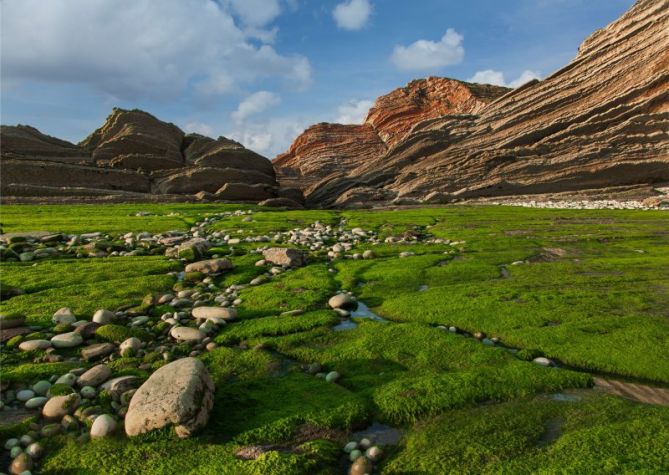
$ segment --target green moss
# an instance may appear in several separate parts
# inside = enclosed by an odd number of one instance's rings
[[[37,265],[18,263],[0,263],[0,273],[2,277],[2,285],[22,288],[27,292],[0,303],[0,312],[20,312],[27,315],[29,324],[50,324],[53,313],[60,307],[70,307],[76,315],[90,316],[99,308],[113,309],[129,303],[139,303],[146,292],[165,291],[171,287],[174,278],[165,274],[169,271],[179,269],[178,263],[168,261],[163,257],[114,257],[114,258],[78,260],[66,259],[40,261]]]
[[[21,335],[16,335],[8,340],[5,344],[8,348],[16,348],[24,339],[25,338]]]
[[[100,327],[96,330],[96,337],[101,340],[118,344],[131,337],[135,337],[143,341],[149,341],[151,338],[150,334],[146,331],[138,328],[133,328],[115,324],[108,324]]]
[[[54,384],[49,388],[48,393],[50,397],[66,395],[74,393],[73,388],[66,384]]]
[[[339,318],[332,311],[324,310],[320,310],[306,313],[298,316],[278,316],[250,319],[246,320],[224,327],[215,339],[218,344],[227,344],[239,342],[248,339],[266,336],[273,336],[282,335],[309,330],[313,328],[324,326],[332,326],[339,322]]]
[[[324,264],[311,264],[313,265],[282,274],[266,284],[250,287],[240,292],[240,296],[243,302],[239,309],[240,318],[247,318],[268,316],[295,309],[312,310],[325,307],[326,300],[336,291],[336,285]]]
[[[33,383],[43,379],[47,379],[53,375],[62,375],[79,366],[77,363],[69,362],[62,362],[58,363],[28,363],[20,364],[16,366],[8,367],[3,366],[2,371],[2,377],[3,381],[12,382]]]
[[[669,440],[669,409],[635,405],[618,399],[591,397],[579,402],[557,402],[545,398],[507,403],[451,412],[446,415],[421,422],[412,427],[398,455],[384,465],[382,473],[510,473],[519,474],[542,473],[657,473],[667,466],[666,447]]]

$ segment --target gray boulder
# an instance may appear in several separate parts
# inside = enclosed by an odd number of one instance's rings
[[[214,399],[214,385],[206,368],[200,360],[188,357],[172,362],[155,371],[132,397],[125,420],[125,428],[127,435],[134,436],[171,425],[174,426],[176,434],[182,438],[188,437],[207,423]]]

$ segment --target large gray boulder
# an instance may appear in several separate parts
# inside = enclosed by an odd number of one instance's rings
[[[168,426],[173,425],[178,436],[182,438],[189,437],[196,431],[206,425],[213,404],[214,394],[214,385],[206,368],[200,360],[188,357],[170,363],[155,371],[132,397],[125,420],[125,428],[127,435],[134,436]]]

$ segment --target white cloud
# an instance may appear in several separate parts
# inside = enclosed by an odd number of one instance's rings
[[[196,121],[192,121],[187,123],[183,128],[188,133],[197,133],[209,137],[213,137],[214,132],[213,127],[205,123]]]
[[[521,74],[518,78],[514,80],[509,83],[509,87],[516,88],[534,79],[541,79],[540,73],[536,71],[526,70],[521,73]]]
[[[337,110],[338,112],[338,116],[335,121],[336,123],[347,124],[363,124],[369,110],[372,106],[373,102],[369,100],[352,100],[339,106]]]
[[[464,37],[453,29],[449,28],[439,42],[427,40],[419,40],[408,46],[396,45],[390,60],[401,70],[432,70],[459,63],[463,60],[465,52],[463,45],[463,41]]]
[[[280,12],[272,6],[268,11],[239,13],[249,25],[248,32],[236,25],[229,4],[205,0],[116,0],[112,2],[105,0],[22,0],[2,2],[2,81],[27,81],[85,84],[120,99],[136,100],[147,97],[164,99],[178,96],[193,87],[201,94],[229,94],[263,79],[279,79],[288,84],[306,87],[312,78],[308,59],[302,56],[284,56],[268,45],[255,46],[248,40],[252,37],[272,40],[273,30],[260,30]]]
[[[334,9],[332,13],[336,23],[339,28],[350,30],[361,30],[367,23],[372,11],[372,6],[369,0],[349,0],[338,4]]]
[[[281,8],[278,0],[229,0],[232,8],[245,24],[256,27],[261,27],[266,25],[275,19],[281,12]]]
[[[475,73],[472,77],[467,80],[469,82],[481,84],[487,84],[501,86],[506,86],[503,72],[492,70],[483,70]]]
[[[514,88],[516,88],[534,79],[541,79],[541,75],[538,71],[524,70],[518,78],[507,83],[502,72],[493,70],[483,70],[475,73],[472,77],[467,80],[470,82],[484,84],[489,84]]]
[[[281,103],[281,97],[271,92],[265,91],[259,91],[249,96],[240,103],[236,111],[232,113],[232,117],[235,122],[239,123],[243,122],[251,116],[262,112]]]
[[[286,151],[295,138],[305,130],[307,126],[318,121],[313,119],[283,117],[281,118],[272,118],[262,122],[240,124],[233,130],[226,132],[225,136],[241,143],[246,147],[256,152],[269,158],[272,158],[281,153]]]

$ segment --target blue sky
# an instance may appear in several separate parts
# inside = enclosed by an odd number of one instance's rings
[[[572,60],[583,38],[617,18],[634,3],[629,0],[239,0],[0,0],[1,30],[1,120],[3,124],[29,123],[46,133],[76,142],[101,125],[113,106],[143,109],[188,131],[232,137],[270,158],[285,150],[299,132],[312,123],[327,121],[360,122],[374,98],[417,78],[433,75],[515,86],[532,77],[544,77]]]

